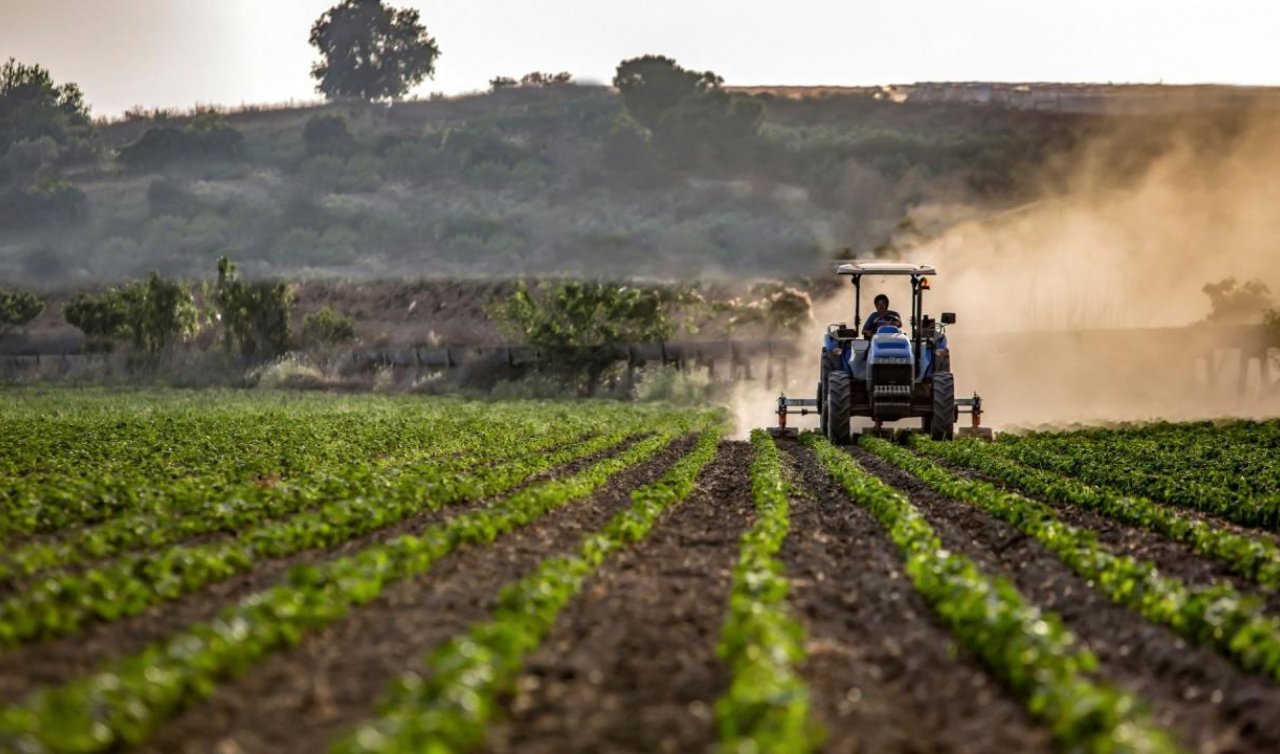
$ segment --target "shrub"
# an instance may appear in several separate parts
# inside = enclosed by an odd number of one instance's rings
[[[119,161],[126,166],[143,169],[153,169],[178,161],[225,160],[238,158],[243,154],[244,138],[240,132],[231,126],[217,113],[206,111],[196,116],[184,130],[171,125],[159,125],[148,129],[138,141],[120,150]]]
[[[45,307],[44,302],[32,292],[19,290],[10,292],[0,289],[0,339],[16,328],[24,327],[42,313]]]
[[[238,279],[235,265],[226,256],[218,259],[218,277],[214,290],[213,298],[224,328],[226,349],[238,351],[245,359],[268,359],[283,353],[287,348],[290,331],[289,321],[293,300],[292,290],[284,283],[267,281],[249,282]]]
[[[126,341],[137,351],[155,356],[175,341],[192,336],[198,330],[198,314],[190,288],[186,284],[161,278],[158,274],[153,273],[146,281],[137,281],[118,288],[112,288],[98,295],[84,293],[76,295],[64,308],[64,317],[68,323],[82,330],[93,344],[104,344],[111,341]]]
[[[302,338],[304,343],[310,346],[333,346],[353,339],[355,335],[353,321],[351,317],[340,314],[327,305],[317,312],[307,315],[303,318],[302,329]]]
[[[13,186],[0,191],[0,224],[16,228],[36,228],[57,225],[78,224],[88,218],[88,200],[84,192],[60,179],[38,182],[27,188]]]
[[[354,141],[348,129],[347,121],[341,115],[331,114],[319,114],[310,118],[304,128],[303,136],[308,155],[348,155],[353,148]]]

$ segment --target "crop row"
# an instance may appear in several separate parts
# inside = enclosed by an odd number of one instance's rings
[[[330,547],[464,499],[479,499],[509,490],[533,475],[618,444],[632,431],[626,428],[553,453],[523,455],[519,438],[509,438],[503,447],[512,460],[466,473],[440,473],[431,468],[393,480],[391,485],[351,499],[330,502],[288,519],[272,521],[246,530],[233,539],[197,545],[177,545],[156,551],[127,555],[102,566],[43,578],[24,590],[0,603],[0,646],[77,632],[86,621],[109,621],[137,614],[162,600],[173,599],[238,573],[247,572],[262,559],[283,557],[311,549]]]
[[[500,441],[509,428],[487,425],[443,437],[435,444],[371,462],[360,456],[291,481],[272,486],[247,485],[228,497],[199,499],[200,490],[192,490],[194,499],[188,504],[168,503],[176,510],[166,513],[127,513],[93,526],[80,527],[51,541],[31,541],[0,557],[0,586],[17,577],[27,577],[53,567],[69,567],[91,559],[114,557],[123,553],[163,546],[198,536],[243,531],[267,521],[277,520],[329,501],[346,499],[394,487],[401,480],[425,472],[436,475],[454,473],[498,459],[509,448]],[[522,448],[534,453],[587,439],[544,428],[541,432],[527,436]]]
[[[219,681],[253,665],[269,653],[297,643],[303,635],[335,622],[355,607],[374,600],[391,584],[426,571],[459,546],[491,543],[496,537],[529,523],[557,507],[589,495],[624,470],[652,458],[677,433],[689,430],[690,422],[672,421],[671,432],[647,438],[570,476],[534,484],[480,510],[462,514],[424,529],[419,535],[406,535],[315,566],[296,566],[281,584],[247,597],[211,622],[198,624],[134,656],[111,662],[94,674],[60,686],[37,691],[21,703],[0,710],[0,749],[60,752],[95,752],[144,741],[157,725],[185,705],[212,692]]]
[[[1154,725],[1138,698],[1093,678],[1099,662],[1055,614],[1042,612],[1022,596],[1006,579],[987,575],[969,558],[945,549],[935,531],[904,495],[863,470],[848,456],[817,435],[808,432],[803,438],[856,503],[868,509],[903,553],[912,584],[956,638],[1022,698],[1030,715],[1046,723],[1063,750],[1161,752],[1177,750],[1166,733]]]
[[[798,753],[815,750],[823,736],[811,717],[809,689],[795,669],[805,660],[805,633],[803,627],[791,618],[787,609],[788,582],[777,554],[789,531],[789,505],[778,451],[770,436],[757,428],[750,437],[756,453],[751,469],[752,490],[757,519],[742,538],[739,557],[734,573],[728,613],[717,652],[733,672],[729,692],[715,703],[715,712],[723,750],[733,752],[782,751]]]
[[[1272,588],[1280,587],[1280,548],[1270,539],[1242,534],[1153,502],[1143,497],[1123,495],[1089,485],[1068,477],[1023,465],[1004,457],[988,444],[971,442],[940,443],[920,436],[912,436],[913,447],[922,452],[969,468],[1013,486],[1031,495],[1058,502],[1072,504],[1189,545],[1198,553],[1221,561],[1238,574]]]
[[[500,697],[514,686],[527,655],[541,645],[561,611],[609,556],[626,546],[644,539],[664,510],[688,497],[700,472],[714,457],[721,433],[718,428],[704,431],[693,448],[659,480],[632,493],[633,505],[613,517],[602,530],[584,539],[576,556],[545,559],[530,575],[503,588],[494,616],[440,647],[427,659],[428,678],[414,672],[397,679],[387,695],[379,718],[360,727],[336,743],[332,750],[341,754],[460,752],[472,750],[484,741],[486,725],[499,710]]]
[[[161,473],[143,463],[112,470],[83,468],[73,464],[54,472],[20,476],[0,482],[0,538],[57,531],[71,524],[91,524],[126,514],[150,515],[166,519],[215,500],[260,496],[265,488],[309,483],[331,471],[341,476],[352,470],[368,470],[381,460],[391,464],[452,442],[454,438],[481,432],[537,435],[554,426],[560,431],[583,424],[567,411],[500,405],[486,413],[475,405],[459,407],[447,403],[405,406],[401,415],[380,418],[375,411],[366,425],[359,416],[317,417],[304,413],[277,427],[281,439],[276,445],[234,444],[243,435],[242,425],[277,424],[252,413],[252,405],[240,407],[236,422],[213,423],[201,431],[193,428],[188,438],[168,437],[155,455],[180,456],[194,454],[204,462],[182,463]],[[149,427],[126,423],[120,435],[145,443]],[[254,460],[250,469],[236,467],[228,474],[219,468],[225,458]],[[606,409],[592,415],[611,414],[616,419],[640,419],[640,413]],[[153,417],[152,424],[165,424],[171,416]],[[31,453],[30,448],[15,446],[14,454]],[[81,439],[66,438],[68,443],[83,444]],[[191,420],[182,417],[182,427]]]
[[[1150,436],[1133,433],[1120,434],[1070,433],[1060,436],[1040,435],[999,442],[996,447],[1004,453],[1036,465],[1078,475],[1094,483],[1108,485],[1128,493],[1139,494],[1220,515],[1230,515],[1237,506],[1246,509],[1239,523],[1275,528],[1280,520],[1280,466],[1274,462],[1275,449],[1264,444],[1229,439],[1225,434],[1211,430],[1201,434],[1184,435],[1169,433]]]
[[[910,473],[940,493],[974,505],[1041,543],[1081,577],[1092,582],[1103,594],[1156,623],[1164,625],[1195,644],[1210,645],[1245,669],[1280,679],[1280,620],[1263,613],[1256,599],[1244,597],[1226,583],[1204,587],[1189,586],[1176,578],[1161,575],[1153,563],[1115,554],[1097,543],[1096,533],[1062,522],[1050,506],[1012,493],[1006,493],[985,482],[960,479],[938,465],[907,450],[874,438],[862,437],[861,446]]]

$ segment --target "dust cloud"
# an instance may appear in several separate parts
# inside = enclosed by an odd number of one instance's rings
[[[902,260],[936,265],[940,273],[926,297],[926,312],[956,311],[959,323],[948,329],[959,393],[981,392],[988,410],[983,422],[996,427],[1280,414],[1274,351],[1241,349],[1238,329],[1217,331],[1201,324],[1211,309],[1203,286],[1228,278],[1261,280],[1280,295],[1280,113],[1255,111],[1123,121],[1080,147],[1067,165],[1053,165],[1040,200],[1012,210],[959,223],[896,254]],[[798,394],[808,397],[817,378],[816,351],[825,323],[851,321],[851,293],[844,292],[816,307],[814,326],[800,336],[803,370],[792,371]],[[871,296],[883,289],[905,316],[910,288],[903,279],[864,279],[864,317]],[[759,426],[770,408],[767,404],[750,407]],[[939,207],[919,207],[916,213],[946,215]]]

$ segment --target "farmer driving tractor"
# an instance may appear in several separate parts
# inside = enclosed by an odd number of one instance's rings
[[[881,326],[890,325],[902,328],[902,321],[900,315],[895,311],[889,309],[889,299],[886,294],[881,293],[874,298],[875,312],[869,315],[863,327],[862,333],[865,338],[870,339]]]

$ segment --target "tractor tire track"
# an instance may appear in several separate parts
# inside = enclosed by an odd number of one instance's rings
[[[1244,672],[1209,648],[1191,646],[1172,632],[1107,599],[1039,543],[970,505],[938,494],[917,479],[865,451],[852,448],[851,453],[865,468],[909,495],[941,537],[944,546],[966,554],[992,573],[1004,573],[1030,601],[1061,616],[1065,624],[1100,658],[1100,675],[1150,702],[1156,722],[1173,732],[1188,749],[1203,752],[1280,752],[1280,685]]]
[[[813,693],[814,707],[828,733],[827,752],[1030,752],[1051,750],[1048,732],[1026,713],[1021,703],[985,672],[978,660],[959,647],[914,588],[903,568],[902,555],[870,513],[853,502],[809,451],[790,443],[781,445],[794,485],[791,500],[792,524],[781,554],[791,581],[790,600],[795,617],[805,623],[809,636],[808,661],[802,671]]]
[[[583,537],[603,526],[611,516],[630,505],[630,491],[659,478],[694,442],[689,436],[662,450],[654,459],[625,471],[592,497],[568,504],[484,547],[464,547],[449,555],[423,575],[391,586],[378,598],[337,623],[305,638],[297,648],[267,657],[243,677],[219,686],[211,698],[196,704],[163,727],[141,751],[159,752],[321,752],[336,735],[377,713],[376,704],[391,681],[403,672],[424,669],[427,652],[491,614],[502,586],[529,573],[544,558],[572,553]]]
[[[12,703],[39,686],[58,685],[94,671],[102,664],[115,658],[129,656],[194,624],[213,619],[225,608],[254,593],[275,586],[295,566],[320,563],[355,553],[371,545],[414,533],[460,514],[476,510],[529,485],[550,478],[570,475],[604,458],[623,451],[639,438],[634,437],[617,446],[531,477],[502,495],[491,499],[459,502],[414,516],[395,525],[347,541],[333,548],[309,550],[287,557],[260,561],[252,570],[208,585],[178,599],[157,604],[137,615],[116,621],[92,623],[76,634],[24,645],[8,651],[0,651],[0,704]]]
[[[728,689],[730,673],[714,654],[726,611],[739,542],[753,511],[750,476],[752,446],[743,442],[726,442],[688,499],[667,513],[644,542],[608,561],[561,614],[549,639],[530,658],[510,708],[508,721],[491,726],[486,752],[688,752],[709,750],[717,741],[712,706]]]

